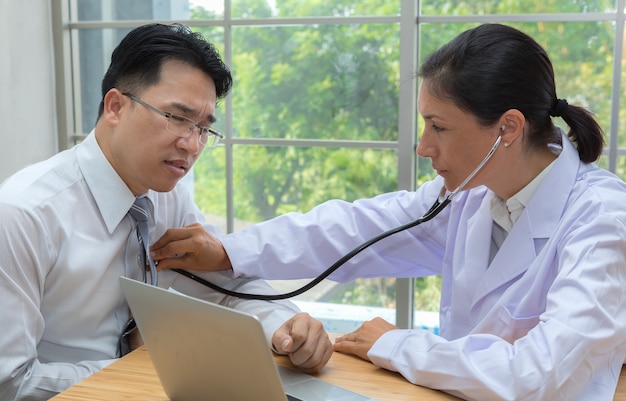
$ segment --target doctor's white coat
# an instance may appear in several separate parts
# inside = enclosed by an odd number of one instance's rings
[[[376,365],[399,372],[413,383],[442,390],[469,400],[612,400],[626,352],[626,184],[614,175],[595,166],[581,163],[574,145],[563,135],[563,150],[490,264],[489,259],[492,225],[490,210],[491,191],[484,187],[463,191],[433,220],[385,239],[362,252],[336,271],[330,278],[339,281],[348,281],[358,277],[415,277],[433,274],[442,274],[442,293],[440,317],[440,336],[423,330],[395,330],[387,333],[378,340],[368,354]],[[413,192],[401,191],[351,203],[335,200],[324,203],[306,214],[288,214],[221,238],[232,262],[235,275],[271,279],[286,279],[315,277],[346,253],[374,236],[418,218],[431,206],[442,186],[442,179],[438,178]]]

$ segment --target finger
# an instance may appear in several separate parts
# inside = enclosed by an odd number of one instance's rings
[[[290,319],[289,335],[292,340],[291,346],[288,352],[295,352],[301,348],[306,343],[309,338],[313,338],[319,336],[320,330],[315,325],[316,322],[307,313],[301,313]]]
[[[152,244],[151,249],[157,251],[166,246],[170,243],[187,239],[191,238],[193,235],[195,230],[202,227],[202,225],[198,223],[194,223],[185,227],[179,228],[171,228],[167,230],[159,240]]]
[[[349,341],[349,336],[353,334],[354,333],[347,333],[349,334],[344,334],[335,338],[335,343],[339,342],[348,341]]]
[[[163,247],[159,250],[151,250],[150,255],[154,261],[159,262],[159,264],[168,260],[172,262],[167,264],[178,263],[186,263],[182,260],[185,256],[189,256],[193,255],[193,252],[190,252],[191,249],[189,245],[186,241],[176,241],[178,242],[173,242]],[[183,267],[180,264],[179,267]],[[166,266],[164,264],[163,268]]]
[[[356,342],[344,339],[340,341],[336,341],[333,347],[335,351],[343,353],[355,355],[357,353],[355,352],[356,346]]]
[[[305,372],[310,374],[319,373],[329,361],[333,353],[333,348],[329,341],[327,346],[321,349],[316,353],[314,358],[311,358],[299,366],[300,369]]]
[[[331,357],[333,350],[333,346],[325,332],[324,335],[312,335],[305,344],[295,351],[289,354],[292,363],[304,370],[314,372],[320,371],[325,365]]]
[[[168,243],[164,245],[159,248],[150,247],[150,255],[154,261],[159,261],[173,257],[179,257],[183,255],[188,253],[192,249],[188,239],[183,240],[177,240]]]
[[[278,336],[276,340],[273,342],[275,349],[281,353],[288,354],[292,352],[293,344],[293,339],[291,336],[287,335],[285,336]]]
[[[319,371],[327,363],[331,356],[333,351],[333,346],[322,324],[318,321],[306,314],[301,314],[300,319],[295,322],[293,327],[291,335],[294,340],[294,345],[292,349],[296,349],[289,355],[292,362],[303,369],[311,371]]]
[[[275,350],[281,353],[287,354],[291,351],[293,344],[293,340],[290,334],[291,330],[292,318],[279,327],[274,333],[272,337],[272,344]]]
[[[153,260],[158,261],[156,265],[158,271],[163,270],[177,268],[182,269],[193,270],[194,263],[192,263],[192,257],[187,255],[181,255],[183,256],[169,257],[161,259],[157,259],[153,257]]]
[[[194,224],[185,228],[177,229],[170,229],[150,248],[153,259],[159,261],[163,259],[174,257],[179,257],[183,255],[194,255],[198,253],[198,250],[202,248],[203,242],[203,237],[206,233],[201,225]],[[186,263],[191,262],[189,259]]]

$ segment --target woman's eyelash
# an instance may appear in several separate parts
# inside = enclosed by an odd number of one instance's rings
[[[435,124],[433,124],[432,123],[431,128],[437,132],[441,132],[445,129],[443,128],[442,128]]]

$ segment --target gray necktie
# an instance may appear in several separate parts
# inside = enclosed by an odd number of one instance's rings
[[[147,283],[146,259],[150,267],[151,277],[151,284],[156,286],[158,282],[156,267],[149,253],[149,246],[148,225],[149,217],[148,200],[144,196],[136,199],[128,213],[136,223],[137,238],[140,246],[138,264],[143,276],[143,281]],[[133,317],[130,317],[125,326],[118,342],[118,356],[122,356],[126,354],[130,351],[130,345],[128,340],[129,336],[136,328],[136,323]]]
[[[156,267],[150,255],[149,246],[148,224],[149,216],[148,201],[146,197],[137,197],[129,212],[132,218],[136,221],[137,235],[141,250],[139,254],[140,258],[140,268],[142,272],[144,282],[147,282],[146,273],[146,260],[148,261],[151,275],[151,284],[156,286],[158,282]]]

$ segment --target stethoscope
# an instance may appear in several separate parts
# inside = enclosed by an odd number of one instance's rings
[[[501,135],[499,135],[489,152],[479,164],[465,180],[453,191],[448,193],[444,185],[436,200],[427,212],[421,217],[409,223],[387,231],[382,233],[363,243],[346,254],[321,274],[310,282],[298,289],[287,293],[268,295],[243,293],[226,289],[215,284],[186,270],[180,269],[171,269],[176,272],[200,283],[212,289],[227,295],[245,299],[264,300],[279,300],[294,297],[303,293],[309,290],[326,278],[332,273],[349,260],[367,248],[385,238],[397,233],[419,225],[430,220],[439,214],[451,201],[483,167],[493,155],[501,141]]]

